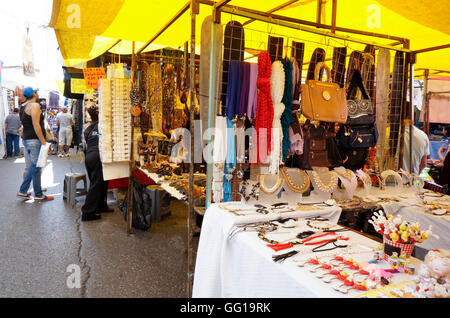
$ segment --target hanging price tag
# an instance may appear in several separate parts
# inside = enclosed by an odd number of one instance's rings
[[[105,69],[101,67],[97,68],[84,68],[83,70],[84,78],[86,83],[86,87],[89,88],[98,88],[98,83],[99,79],[106,78]]]

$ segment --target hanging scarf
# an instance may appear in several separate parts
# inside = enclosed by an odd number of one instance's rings
[[[245,116],[247,112],[248,101],[249,95],[249,90],[250,68],[250,63],[246,62],[240,62],[240,80],[241,78],[240,84],[241,88],[240,92],[240,96],[238,110],[237,115],[238,113],[239,118],[241,118]]]
[[[271,94],[274,112],[272,128],[271,151],[269,158],[270,163],[269,168],[269,174],[278,174],[279,167],[281,162],[283,133],[281,123],[281,117],[286,106],[282,102],[282,100],[285,88],[285,74],[283,66],[280,61],[276,61],[272,64],[270,81],[271,87]]]
[[[292,66],[293,66],[292,79],[293,102],[292,103],[292,120],[291,124],[289,128],[289,139],[291,144],[290,149],[290,153],[300,155],[303,153],[303,136],[299,121],[299,113],[298,115],[300,105],[299,102],[300,91],[299,90],[300,84],[299,82],[301,77],[300,74],[300,70],[297,62],[295,58],[291,58]]]
[[[239,110],[240,95],[241,87],[240,62],[235,60],[229,62],[228,77],[227,93],[226,102],[226,114],[229,120],[233,120],[238,112]]]
[[[233,121],[227,118],[227,150],[226,161],[224,170],[223,185],[223,202],[227,202],[232,201],[232,186],[231,182],[232,176],[236,166],[236,157],[235,134],[233,129],[234,123]]]
[[[273,108],[271,96],[270,82],[271,68],[271,62],[269,54],[265,51],[262,51],[258,56],[258,73],[257,86],[258,90],[257,97],[257,107],[255,119],[256,138],[257,150],[257,155],[256,159],[257,163],[266,161],[267,156],[271,149],[271,130],[273,122]],[[262,136],[266,135],[265,141]]]
[[[250,69],[249,86],[248,101],[247,116],[250,120],[254,118],[256,114],[257,94],[257,84],[258,68],[258,64],[254,63],[250,63]]]
[[[292,110],[292,106],[293,94],[292,90],[293,88],[292,77],[292,73],[293,67],[292,62],[287,58],[285,58],[280,61],[283,65],[285,74],[285,78],[284,93],[283,97],[282,102],[285,106],[284,112],[281,117],[281,122],[283,134],[282,149],[282,160],[285,161],[290,147],[289,132],[289,128],[292,122],[292,116],[293,118]]]

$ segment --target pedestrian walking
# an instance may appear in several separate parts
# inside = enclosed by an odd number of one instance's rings
[[[15,107],[14,111],[5,118],[5,131],[7,147],[7,157],[15,157],[19,156],[20,152],[19,141],[20,143],[20,132],[21,124],[19,116],[19,109]]]
[[[37,167],[37,163],[41,146],[46,144],[44,125],[44,117],[38,102],[39,98],[37,91],[30,87],[25,87],[23,94],[27,100],[22,106],[19,113],[23,128],[23,141],[26,153],[30,162],[29,168],[17,194],[18,197],[29,198],[28,190],[32,181],[35,195],[34,200],[46,201],[53,200],[55,197],[43,195],[41,186],[41,168]]]
[[[74,122],[73,117],[69,112],[68,114],[68,108],[63,105],[62,110],[56,117],[56,122],[59,127],[59,134],[58,138],[59,146],[59,150],[58,157],[62,157],[64,156],[69,157],[69,149],[72,142],[73,135],[72,126],[74,126]]]

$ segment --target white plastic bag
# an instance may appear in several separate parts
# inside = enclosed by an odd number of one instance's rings
[[[41,146],[37,162],[36,166],[42,168],[44,168],[46,165],[48,156],[49,148],[51,144],[52,143],[47,142],[45,145],[41,145]]]

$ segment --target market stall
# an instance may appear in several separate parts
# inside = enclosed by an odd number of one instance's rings
[[[301,229],[306,241],[311,235],[332,236],[326,243],[344,240],[350,243],[342,250],[344,259],[353,254],[351,246],[363,246],[362,254],[373,255],[377,242],[352,232],[345,238],[339,234],[342,229],[336,226],[343,206],[354,199],[376,204],[388,214],[399,212],[392,208],[397,199],[393,194],[401,188],[406,177],[408,190],[415,195],[425,195],[424,182],[419,176],[400,170],[403,159],[405,129],[413,122],[412,103],[408,104],[408,95],[412,96],[416,54],[409,39],[355,28],[336,26],[337,0],[326,6],[319,0],[314,10],[318,21],[312,22],[274,13],[282,9],[289,10],[296,0],[271,9],[268,3],[261,3],[261,10],[244,7],[244,1],[202,1],[188,1],[137,51],[133,40],[131,81],[116,81],[113,77],[102,82],[101,88],[111,86],[100,103],[105,113],[104,119],[113,125],[102,125],[109,140],[103,144],[111,156],[103,156],[104,163],[127,162],[123,172],[140,170],[178,199],[188,200],[189,293],[193,276],[192,231],[195,206],[206,208],[196,265],[194,296],[222,297],[273,294],[265,289],[257,290],[256,276],[247,275],[248,268],[261,261],[274,276],[268,279],[291,280],[296,295],[335,296],[343,294],[342,283],[335,294],[312,279],[307,272],[270,263],[269,252],[287,239],[269,239],[264,235],[265,227],[280,228],[287,217],[294,219],[291,228]],[[402,268],[391,264],[396,256],[384,249],[387,256],[374,270],[381,272],[391,265],[402,273],[394,276],[393,283],[410,280],[406,261],[418,264],[410,255],[415,243],[420,244],[425,239],[415,235],[398,237],[397,231],[408,232],[392,228],[380,235],[394,244],[408,245],[408,255],[396,255],[405,260]],[[175,38],[179,49],[172,52],[143,52],[157,40],[163,42],[166,35],[170,45]],[[186,40],[173,36],[177,23],[190,23],[190,51],[186,42],[182,50],[179,42]],[[229,237],[233,227],[256,223],[259,235],[245,232]],[[312,222],[328,222],[327,228],[320,226],[306,235],[306,227]],[[67,44],[69,31],[59,24],[59,41]],[[361,291],[378,288],[387,283],[379,277],[374,285],[357,287]],[[324,24],[321,18],[328,7],[333,17],[331,25]],[[122,8],[110,7],[123,18],[133,5]],[[275,295],[284,295],[276,285],[269,285]],[[129,232],[131,212],[129,199],[127,211]],[[293,249],[287,258],[305,252]],[[271,247],[261,245],[260,239],[271,241]],[[106,37],[114,27],[98,34]],[[207,173],[196,181],[195,172],[203,173]],[[235,266],[240,269],[235,273],[228,273]],[[370,261],[372,257],[363,257],[361,261]],[[66,61],[73,62],[66,51]],[[348,279],[338,279],[347,286]],[[113,47],[124,40],[112,42]],[[221,288],[230,282],[231,288]],[[310,281],[307,285],[295,282]],[[424,237],[432,235],[424,230]]]

